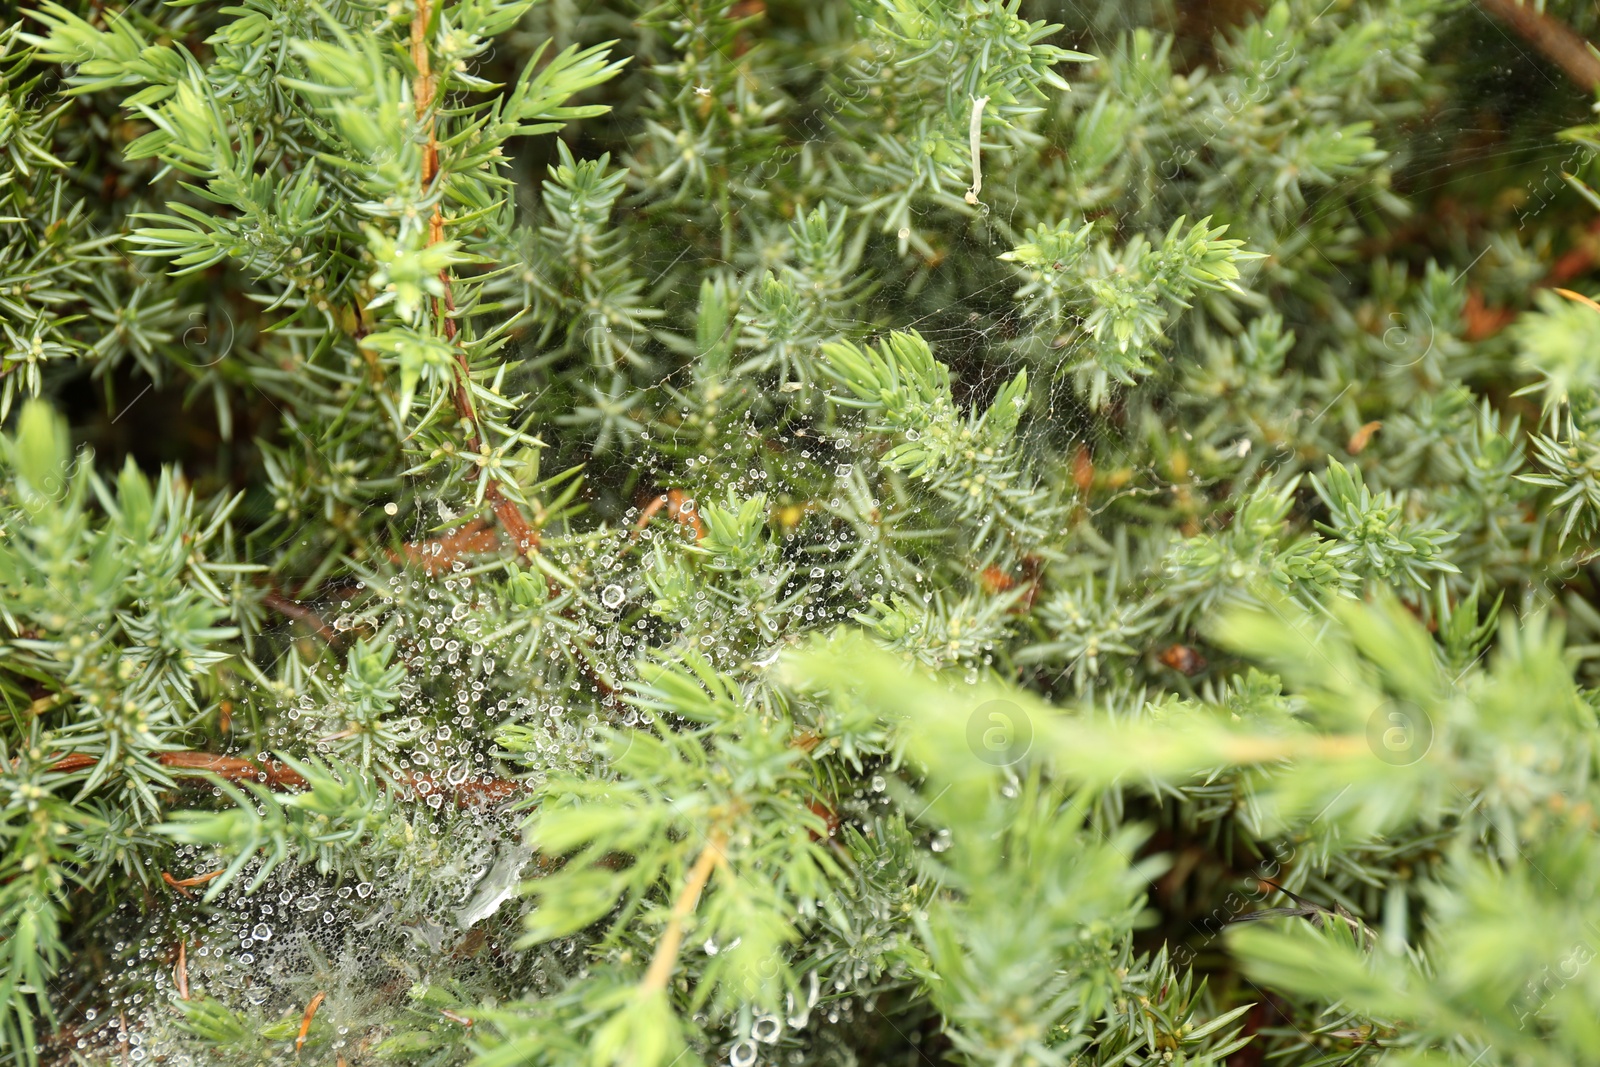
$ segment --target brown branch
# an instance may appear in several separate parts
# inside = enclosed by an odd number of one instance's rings
[[[431,16],[429,0],[417,0],[417,11],[411,27],[411,50],[416,73],[414,92],[417,120],[426,129],[427,138],[423,161],[422,184],[425,190],[435,182],[439,172],[437,130],[431,109],[435,99],[436,85],[431,69],[426,33]],[[457,416],[468,428],[467,450],[486,457],[486,442],[475,412],[470,392],[471,374],[465,350],[455,344],[458,331],[454,318],[453,286],[448,271],[440,271],[443,290],[442,313],[439,300],[433,301],[435,316],[441,319],[446,340],[453,346],[457,367],[457,383],[451,397]],[[503,492],[498,479],[490,475],[485,488],[485,496],[520,556],[536,549],[540,542],[538,530]],[[429,219],[429,246],[444,240],[444,218],[437,202]]]
[[[337,646],[338,640],[337,635],[320,617],[315,611],[275,591],[268,591],[261,600],[264,605],[293,620],[305,624],[319,637],[329,645]]]
[[[426,574],[433,576],[449,568],[460,555],[491,551],[498,545],[492,531],[485,530],[483,520],[474,519],[461,527],[439,537],[419,542],[408,542],[403,547],[404,554],[390,552],[390,558],[397,563],[404,559],[421,567]]]
[[[235,783],[252,781],[280,791],[300,790],[308,786],[307,781],[289,766],[278,761],[269,760],[258,763],[240,758],[195,751],[170,751],[160,753],[156,760],[180,778],[201,778],[214,775]],[[443,776],[431,773],[409,773],[394,777],[389,783],[401,789],[410,789],[425,794],[437,791],[452,793],[460,804],[497,803],[525,792],[528,787],[522,782],[497,778],[469,780],[458,785],[451,784]],[[98,763],[98,757],[85,754],[68,754],[55,761],[50,769],[58,773],[68,773],[92,767]],[[202,884],[209,876],[196,880],[169,880],[175,887]]]
[[[1588,42],[1566,25],[1535,9],[1530,2],[1514,0],[1478,0],[1480,7],[1497,17],[1583,88],[1590,91],[1600,88],[1600,58],[1593,53]]]
[[[233,782],[254,781],[279,790],[302,789],[308,784],[300,774],[281,762],[269,760],[257,764],[241,758],[194,751],[162,752],[157,758],[162,765],[177,772],[179,777],[202,777],[208,774],[213,774]]]
[[[307,781],[288,766],[275,760],[266,760],[258,766],[248,760],[206,752],[181,752],[160,752],[154,760],[182,777],[204,777],[208,774],[224,777],[231,782],[264,782],[274,789],[304,789]],[[50,769],[59,774],[68,774],[90,768],[100,762],[98,757],[75,751],[55,761]]]

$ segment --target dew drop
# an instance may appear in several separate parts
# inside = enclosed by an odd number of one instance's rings
[[[619,584],[612,584],[605,587],[601,594],[601,601],[604,606],[613,610],[620,607],[625,599],[625,592]]]
[[[261,941],[266,941],[271,939],[273,931],[270,926],[264,923],[259,923],[252,929],[251,934],[254,939]]]

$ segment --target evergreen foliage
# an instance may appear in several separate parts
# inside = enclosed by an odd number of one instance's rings
[[[1600,1064],[1600,548],[1600,304],[1593,293],[1600,129],[1580,88],[1509,33],[1600,34],[1591,7],[1551,0],[1538,10],[1462,0],[1279,0],[1253,5],[975,0],[239,0],[29,0],[0,23],[0,1064],[816,1065]]]

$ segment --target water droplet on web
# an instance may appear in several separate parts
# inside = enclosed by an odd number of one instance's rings
[[[604,606],[613,610],[621,606],[625,599],[625,591],[619,584],[612,584],[605,587],[601,594],[601,601]]]
[[[251,936],[255,939],[261,941],[266,941],[271,939],[273,931],[266,923],[259,923],[251,930]]]
[[[763,1015],[756,1018],[752,1026],[751,1035],[756,1041],[767,1044],[773,1043],[777,1040],[782,1028],[777,1016]]]
[[[738,1042],[731,1047],[729,1053],[729,1062],[732,1067],[750,1067],[755,1062],[757,1055],[756,1045],[751,1041],[747,1039]]]
[[[792,991],[785,994],[786,1004],[788,1011],[786,1023],[795,1030],[803,1029],[807,1025],[811,1011],[818,1001],[820,992],[817,972],[813,971],[808,974],[808,991],[805,1003],[797,1010]]]

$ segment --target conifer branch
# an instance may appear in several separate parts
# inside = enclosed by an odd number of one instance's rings
[[[184,0],[100,18],[97,0],[39,0],[0,34],[0,1007],[0,1062],[51,1067],[60,1059],[424,1061],[444,1067],[569,1063],[663,1067],[720,1050],[729,1064],[891,1062],[920,1031],[951,1064],[1236,1062],[1247,1043],[1287,1064],[1378,1053],[1548,1067],[1596,1061],[1594,984],[1573,980],[1599,927],[1595,547],[1600,524],[1600,325],[1585,247],[1547,268],[1540,257],[1600,210],[1583,151],[1544,171],[1467,165],[1433,118],[1480,113],[1485,89],[1469,67],[1538,51],[1590,86],[1593,60],[1536,2],[1282,0],[1172,16],[1170,4],[1060,4],[1063,26],[1030,19],[1022,0],[817,0],[814,33],[763,24],[765,3],[469,0],[340,5]],[[135,449],[182,461],[156,477],[72,446],[151,416],[65,384],[86,378],[193,398],[185,428]],[[1533,129],[1568,88],[1553,76],[1496,112]],[[505,148],[570,126],[535,189]],[[1273,886],[1324,906],[1263,907]],[[1594,152],[1600,126],[1561,135]]]

